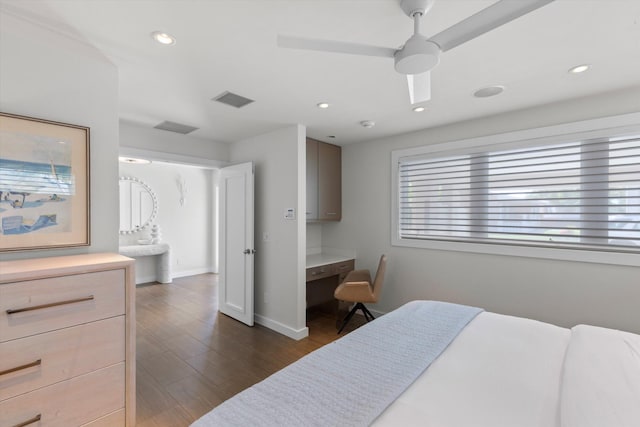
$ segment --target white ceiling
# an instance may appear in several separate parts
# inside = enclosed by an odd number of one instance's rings
[[[640,0],[559,0],[443,54],[439,65],[432,73],[432,97],[423,113],[412,113],[404,76],[396,73],[390,59],[277,48],[276,34],[347,41],[398,48],[413,32],[412,22],[401,10],[397,0],[1,0],[3,9],[94,45],[120,69],[120,118],[148,127],[167,120],[201,128],[190,135],[226,142],[251,137],[292,123],[306,124],[308,136],[340,144],[363,141],[469,119],[640,85]],[[431,36],[494,2],[490,0],[438,0],[421,24],[424,35]],[[212,98],[228,90],[257,101],[241,109],[212,102]],[[475,90],[495,83],[508,88],[500,96],[478,100],[471,95]],[[178,38],[175,46],[162,46],[153,41],[149,34],[158,29]],[[581,63],[593,64],[593,69],[580,75],[571,75],[566,70]],[[377,126],[368,130],[358,125],[361,120],[374,120]],[[325,111],[315,105],[324,100],[332,105]]]

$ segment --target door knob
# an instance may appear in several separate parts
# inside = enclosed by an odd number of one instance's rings
[[[245,249],[243,252],[243,254],[255,254],[256,252],[256,250],[254,249]]]

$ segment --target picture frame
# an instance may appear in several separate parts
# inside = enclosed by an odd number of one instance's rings
[[[35,118],[0,112],[0,252],[63,248],[90,245],[90,128],[82,126]]]

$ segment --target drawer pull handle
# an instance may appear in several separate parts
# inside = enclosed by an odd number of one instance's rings
[[[41,420],[41,414],[38,414],[32,418],[23,422],[17,424],[12,427],[24,427],[37,422]]]
[[[36,310],[48,308],[58,306],[70,304],[92,300],[94,299],[94,295],[89,295],[91,296],[81,298],[63,301],[51,303],[35,306],[23,308],[14,309],[10,309],[6,310],[7,315]]]
[[[0,376],[22,370],[41,365],[41,359],[36,360],[36,361],[26,364],[12,368],[2,371],[0,371]]]

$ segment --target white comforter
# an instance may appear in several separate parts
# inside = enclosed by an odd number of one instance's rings
[[[613,330],[581,325],[571,330],[532,320],[485,312],[478,315],[440,356],[372,425],[379,427],[404,426],[447,427],[640,427],[640,336]]]
[[[552,427],[558,425],[558,401],[563,359],[570,336],[570,330],[531,320],[485,312],[479,315],[460,333],[456,339],[409,389],[374,422],[375,427],[390,426],[479,427]]]

